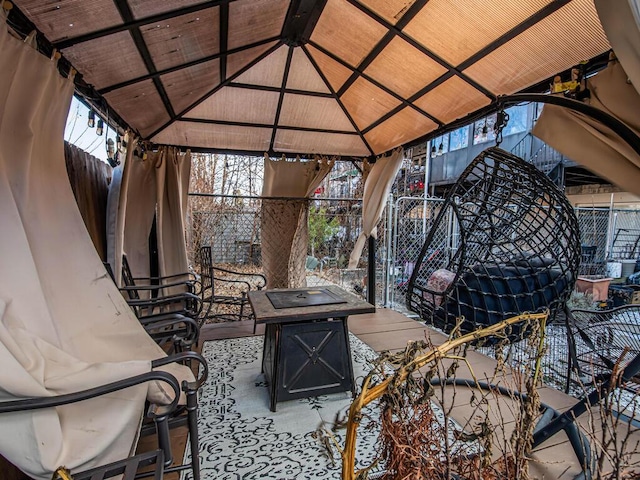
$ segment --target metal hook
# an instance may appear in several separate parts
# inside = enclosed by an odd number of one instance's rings
[[[500,145],[503,139],[502,133],[507,124],[509,120],[509,116],[506,112],[502,103],[499,103],[498,108],[499,106],[496,116],[496,121],[494,127],[496,146]]]

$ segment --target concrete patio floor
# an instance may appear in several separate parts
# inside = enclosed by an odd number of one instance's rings
[[[395,351],[403,349],[408,341],[429,338],[436,346],[446,340],[445,336],[398,312],[378,307],[377,313],[352,316],[348,321],[350,331],[377,352],[386,350]],[[565,434],[561,432],[550,439],[535,451],[530,466],[530,471],[533,478],[571,479],[581,472]],[[253,335],[253,322],[246,321],[241,322],[204,325],[201,331],[201,344],[206,341],[249,336]],[[493,377],[496,364],[495,360],[473,351],[467,353],[467,359],[477,378]],[[576,399],[557,390],[544,386],[539,389],[541,401],[561,411],[566,409],[575,403]],[[455,404],[451,414],[455,420],[464,425],[476,409],[469,404],[470,393],[457,388]],[[510,415],[508,406],[496,404],[504,400],[495,400],[494,412],[500,412],[505,430],[509,435],[514,419]],[[186,442],[186,430],[172,434],[175,456],[181,460]],[[579,422],[586,428],[598,430],[598,415],[583,415]],[[153,447],[153,438],[141,439],[138,451],[143,451]],[[462,366],[457,373],[459,378],[465,378],[466,366]],[[255,335],[263,334],[264,326],[258,326]],[[633,441],[640,440],[640,434],[636,431],[633,435]],[[173,474],[164,477],[170,480],[177,479],[177,475]],[[507,382],[508,373],[499,382]],[[639,461],[638,454],[634,454],[633,461]],[[504,403],[511,401],[505,398]]]

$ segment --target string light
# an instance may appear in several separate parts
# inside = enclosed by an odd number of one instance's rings
[[[96,133],[98,136],[102,136],[103,135],[104,127],[104,123],[102,119],[98,119],[96,131]]]
[[[109,159],[111,159],[114,157],[115,151],[114,143],[113,139],[109,138],[107,140],[107,154]]]
[[[443,153],[443,142],[441,141],[438,148],[438,155],[442,155]]]
[[[117,150],[121,151],[123,146],[122,144],[122,140],[120,134],[116,135],[116,146]]]
[[[88,115],[88,121],[87,123],[89,128],[93,128],[95,125],[95,111],[92,109],[90,109]]]
[[[479,142],[483,142],[487,141],[488,137],[488,130],[487,117],[484,118],[484,123],[480,131]]]

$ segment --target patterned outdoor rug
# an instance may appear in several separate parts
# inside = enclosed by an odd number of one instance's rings
[[[337,416],[344,418],[351,401],[350,392],[279,402],[275,413],[269,410],[269,395],[264,376],[260,374],[263,336],[205,342],[202,352],[209,364],[209,377],[200,397],[199,426],[203,479],[247,479],[268,478],[281,480],[302,478],[329,479],[340,478],[341,458],[335,447],[327,448],[328,438],[317,434],[318,427],[324,426],[329,431]],[[351,334],[350,338],[356,385],[360,384],[365,373],[370,370],[369,360],[375,358],[375,352]],[[357,460],[368,465],[375,454],[376,432],[359,430]],[[344,445],[344,429],[334,433],[339,444]],[[373,405],[367,413],[375,413]]]

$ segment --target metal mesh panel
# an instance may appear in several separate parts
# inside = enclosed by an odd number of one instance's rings
[[[426,238],[426,233],[430,230],[432,222],[443,203],[443,199],[432,199],[413,197],[402,197],[397,200],[395,207],[393,238],[393,252],[390,273],[390,301],[393,308],[401,311],[405,310],[405,302],[408,283],[417,259]],[[437,269],[437,259],[440,254],[449,255],[452,247],[451,243],[453,239],[450,235],[450,231],[442,224],[443,228],[438,231],[438,235],[434,236],[434,241],[430,254],[425,261],[425,268]]]
[[[611,221],[611,240],[609,252],[609,257],[613,259],[637,259],[640,255],[640,212],[635,210],[613,210]]]
[[[587,209],[579,208],[575,210],[578,219],[582,249],[582,255],[579,275],[604,275],[606,268],[606,256],[609,212],[608,209],[601,209],[591,208]]]
[[[264,237],[260,229],[264,222],[275,222],[281,220],[274,217],[276,210],[262,207],[263,200],[259,197],[191,194],[189,198],[189,243],[188,250],[190,263],[197,271],[199,264],[198,253],[201,246],[211,245],[212,265],[240,271],[264,273],[262,253],[266,248],[279,249],[281,245],[263,245]],[[309,244],[305,262],[306,284],[310,286],[337,285],[353,293],[366,297],[367,256],[368,252],[366,247],[356,270],[347,270],[349,256],[361,230],[362,201],[352,199],[312,199],[309,205]],[[378,227],[376,278],[376,293],[377,303],[384,303],[387,281],[385,269],[391,253],[390,246],[386,239],[390,221],[384,215]],[[263,214],[273,217],[262,218]]]
[[[580,275],[611,275],[606,266],[608,259],[617,262],[627,260],[636,260],[640,255],[640,211],[625,209],[591,208],[577,208],[576,212],[580,226],[582,249],[582,261],[580,271]]]

